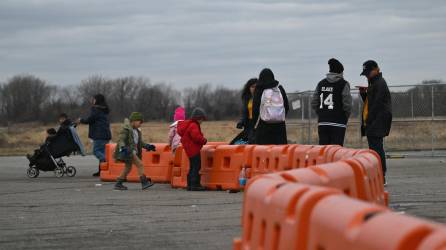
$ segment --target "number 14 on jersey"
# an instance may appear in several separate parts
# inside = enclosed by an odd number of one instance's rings
[[[323,108],[327,107],[327,109],[332,110],[334,109],[333,94],[333,93],[328,94],[328,95],[324,100],[324,93],[321,93],[320,96],[320,109],[325,109]]]

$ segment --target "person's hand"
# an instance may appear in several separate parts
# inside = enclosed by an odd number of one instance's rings
[[[81,120],[81,118],[79,118],[75,120],[75,124],[77,125],[80,124]]]
[[[146,144],[142,147],[148,151],[156,151],[156,146],[151,144]]]
[[[243,129],[244,125],[242,121],[241,121],[237,123],[236,128],[239,129]]]
[[[119,148],[119,153],[125,157],[128,157],[130,153],[128,148],[124,146],[123,146]]]
[[[366,93],[368,88],[368,87],[361,86],[357,86],[359,90],[360,93]]]

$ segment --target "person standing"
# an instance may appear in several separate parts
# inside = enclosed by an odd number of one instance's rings
[[[237,123],[236,128],[244,130],[236,137],[232,140],[230,144],[234,144],[241,140],[245,143],[249,143],[253,142],[254,134],[254,129],[255,123],[253,120],[253,100],[254,94],[258,80],[257,78],[250,78],[246,83],[243,88],[241,96],[242,102],[242,116],[241,120]]]
[[[264,145],[270,145],[274,144],[276,145],[287,144],[287,136],[285,119],[289,109],[288,99],[284,89],[275,78],[271,69],[265,68],[260,72],[253,99],[253,120],[256,124],[255,129],[255,144]]]
[[[187,120],[179,122],[177,129],[178,133],[181,137],[181,143],[189,159],[190,167],[189,172],[187,176],[187,191],[204,191],[205,187],[201,186],[200,181],[201,157],[201,150],[203,146],[207,143],[207,139],[203,135],[200,125],[206,119],[206,115],[204,110],[197,107],[192,111],[191,118]]]
[[[369,60],[363,63],[363,70],[361,74],[368,79],[368,88],[360,88],[360,93],[364,103],[362,118],[362,124],[361,129],[362,135],[367,137],[369,148],[377,152],[381,158],[382,170],[384,178],[384,183],[386,186],[386,179],[385,177],[387,169],[386,161],[386,157],[383,144],[384,138],[389,135],[391,129],[392,117],[392,107],[391,96],[387,84],[380,71],[378,64],[374,60]]]
[[[177,127],[179,122],[185,120],[185,110],[184,108],[180,106],[181,107],[177,107],[174,113],[174,122],[169,126],[168,143],[170,146],[173,154],[175,154],[176,150],[180,144],[181,142],[181,137],[178,133],[177,131]]]
[[[156,151],[155,145],[144,143],[142,137],[142,133],[140,128],[143,122],[143,117],[141,113],[137,112],[132,112],[129,118],[126,118],[119,134],[119,140],[115,149],[114,158],[118,161],[122,161],[125,163],[125,167],[118,178],[114,188],[116,190],[127,190],[128,188],[122,184],[127,180],[127,176],[131,170],[133,164],[136,165],[142,188],[144,190],[154,185],[154,184],[149,177],[148,179],[144,173],[144,166],[142,162],[142,149],[149,151]]]
[[[100,175],[100,163],[106,161],[105,156],[105,146],[111,139],[111,134],[109,116],[109,108],[105,99],[104,95],[100,94],[96,94],[91,100],[91,107],[89,116],[85,118],[79,118],[76,123],[89,124],[89,131],[88,136],[93,142],[93,153],[99,161],[98,167],[98,171],[92,175],[96,177]]]
[[[324,79],[319,82],[313,95],[311,104],[318,116],[318,125],[319,145],[339,145],[343,146],[348,119],[350,117],[352,106],[352,97],[350,91],[350,85],[343,77],[344,66],[337,59],[331,58],[328,62],[329,68],[329,72]]]

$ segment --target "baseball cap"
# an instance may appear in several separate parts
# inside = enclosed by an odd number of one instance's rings
[[[363,63],[363,70],[361,74],[360,75],[368,76],[373,69],[378,68],[378,64],[374,61],[373,60],[369,60]]]

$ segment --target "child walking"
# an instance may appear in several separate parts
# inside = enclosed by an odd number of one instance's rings
[[[128,119],[126,118],[119,134],[119,139],[114,156],[116,160],[125,162],[125,167],[121,174],[117,179],[114,189],[117,190],[127,190],[127,187],[123,185],[126,180],[128,174],[131,170],[133,164],[135,164],[137,168],[143,190],[153,186],[151,179],[146,177],[144,173],[144,167],[142,161],[141,162],[143,148],[149,151],[155,151],[156,149],[154,145],[143,143],[140,127],[143,122],[143,117],[141,113],[137,112],[133,112]]]
[[[181,142],[184,149],[186,153],[189,158],[190,166],[189,172],[187,178],[187,191],[204,191],[205,189],[200,183],[200,177],[199,172],[201,168],[201,161],[200,152],[202,147],[207,143],[207,139],[202,135],[200,124],[206,119],[206,115],[203,109],[199,108],[195,108],[192,113],[191,118],[187,120],[179,122],[177,130],[179,135],[181,136]]]
[[[168,142],[170,146],[173,153],[175,154],[176,149],[177,149],[180,144],[181,140],[181,136],[179,135],[177,131],[177,127],[179,122],[185,120],[185,110],[183,107],[179,107],[175,110],[174,117],[174,122],[170,126],[168,138]]]

